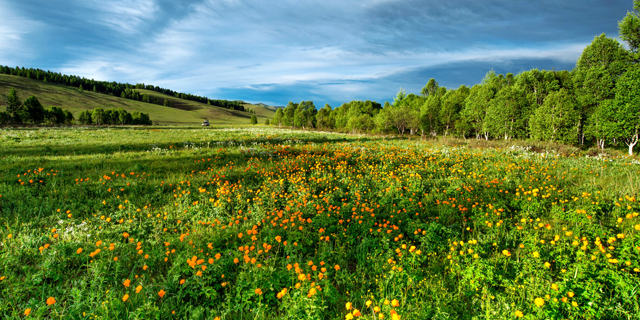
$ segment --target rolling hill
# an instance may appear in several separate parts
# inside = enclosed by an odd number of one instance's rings
[[[232,110],[193,101],[180,99],[157,92],[140,89],[141,94],[145,93],[163,99],[167,97],[173,101],[173,108],[92,92],[86,90],[81,92],[75,88],[71,87],[48,83],[33,79],[10,75],[0,74],[0,96],[5,96],[11,88],[15,89],[18,95],[23,101],[31,95],[35,95],[44,107],[57,106],[72,112],[76,118],[83,110],[91,110],[99,107],[105,109],[122,108],[130,112],[136,111],[149,114],[154,124],[163,125],[200,125],[205,118],[213,125],[244,125],[249,124],[252,113]],[[265,119],[271,119],[275,115],[275,111],[260,105],[247,104],[243,104],[245,108],[254,110],[260,124],[264,123]],[[5,111],[4,99],[0,99],[0,111]]]

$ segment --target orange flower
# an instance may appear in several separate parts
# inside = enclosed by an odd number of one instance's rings
[[[240,238],[242,238],[243,234],[244,233],[239,233],[238,236]]]
[[[185,283],[185,279],[181,279],[180,282],[181,285]]]
[[[259,295],[262,295],[263,294],[262,290],[258,288],[259,289],[255,289],[255,293]]]
[[[129,296],[128,294],[125,294],[122,299],[124,303],[125,302],[128,300]]]
[[[123,284],[125,287],[129,287],[130,285],[130,280],[128,279],[126,279]]]
[[[336,264],[334,267],[334,268],[336,271],[340,270],[340,266]]]
[[[345,306],[346,308],[346,310],[350,310],[352,308],[352,304],[351,302],[347,302]]]
[[[56,303],[56,301],[54,297],[50,297],[46,300],[46,304],[48,305],[52,305]]]
[[[78,248],[77,250],[77,254],[79,254],[84,250],[82,248]]]
[[[218,252],[215,256],[216,259],[220,259],[221,258],[221,254],[219,253]]]
[[[158,293],[158,295],[162,298],[165,294],[166,293],[162,288]]]
[[[142,290],[142,286],[140,284],[138,287],[137,285],[135,292],[138,293]]]
[[[24,313],[25,316],[28,316],[31,312],[31,308],[27,308]]]

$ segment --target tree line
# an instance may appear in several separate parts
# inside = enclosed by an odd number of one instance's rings
[[[137,112],[130,113],[122,108],[116,108],[108,109],[96,108],[92,110],[85,110],[80,113],[78,117],[78,123],[85,125],[89,125],[93,124],[98,125],[152,125],[152,121],[150,119],[148,114]]]
[[[246,111],[241,101],[234,101],[214,99],[175,91],[157,86],[147,85],[143,83],[135,84],[101,81],[86,78],[73,75],[65,75],[60,73],[31,68],[12,67],[0,65],[0,74],[13,75],[76,88],[80,91],[89,90],[98,93],[111,95],[128,99],[149,103],[173,107],[173,100],[166,98],[160,98],[146,94],[140,94],[139,89],[143,89],[153,91],[185,100],[189,100],[239,111]]]
[[[0,112],[0,124],[47,124],[51,125],[56,124],[73,125],[75,119],[71,112],[55,106],[49,106],[46,110],[34,95],[29,96],[24,102],[19,98],[15,89],[11,88],[8,94],[5,98],[6,107],[6,111]],[[122,108],[105,110],[101,108],[97,108],[92,111],[82,111],[79,115],[78,122],[82,124],[88,124],[137,125],[151,125],[152,123],[148,114],[137,112],[129,113]]]
[[[542,70],[534,69],[517,74],[509,73],[505,75],[489,71],[481,82],[471,87],[463,85],[454,89],[448,89],[439,85],[433,78],[428,81],[419,94],[407,94],[402,88],[397,94],[393,101],[382,104],[373,101],[351,101],[333,109],[328,105],[317,111],[310,100],[296,104],[291,102],[283,109],[278,109],[271,124],[303,128],[332,129],[345,132],[393,133],[428,136],[456,136],[461,138],[490,139],[529,139],[541,141],[553,141],[577,145],[595,145],[601,149],[608,145],[627,145],[630,155],[638,142],[640,130],[640,26],[640,0],[634,0],[634,9],[619,24],[620,38],[628,44],[628,51],[616,40],[603,34],[595,37],[591,44],[584,49],[573,70],[569,71]]]

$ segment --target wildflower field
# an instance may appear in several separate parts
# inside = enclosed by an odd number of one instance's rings
[[[434,142],[269,129],[81,128],[75,129],[0,130],[0,318],[129,319],[628,319],[639,319],[640,261],[640,208],[636,198],[640,185],[640,165],[635,158],[535,153],[520,147],[502,149],[441,146]]]

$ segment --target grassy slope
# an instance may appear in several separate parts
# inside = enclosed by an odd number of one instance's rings
[[[87,91],[80,92],[75,88],[47,83],[21,77],[0,74],[0,95],[6,95],[12,87],[16,89],[19,96],[23,101],[30,95],[35,95],[44,106],[59,106],[72,112],[76,118],[81,111],[100,107],[106,109],[122,107],[130,112],[138,111],[149,114],[154,124],[171,125],[199,125],[206,118],[213,124],[221,125],[228,124],[248,124],[251,114],[208,105],[192,101],[171,97],[174,102],[175,109],[121,98]],[[263,123],[265,118],[272,118],[275,112],[259,106],[245,105],[249,108],[255,109],[260,123]],[[167,96],[156,92],[144,90],[139,91],[161,98]],[[5,105],[0,105],[0,112],[5,109]]]

